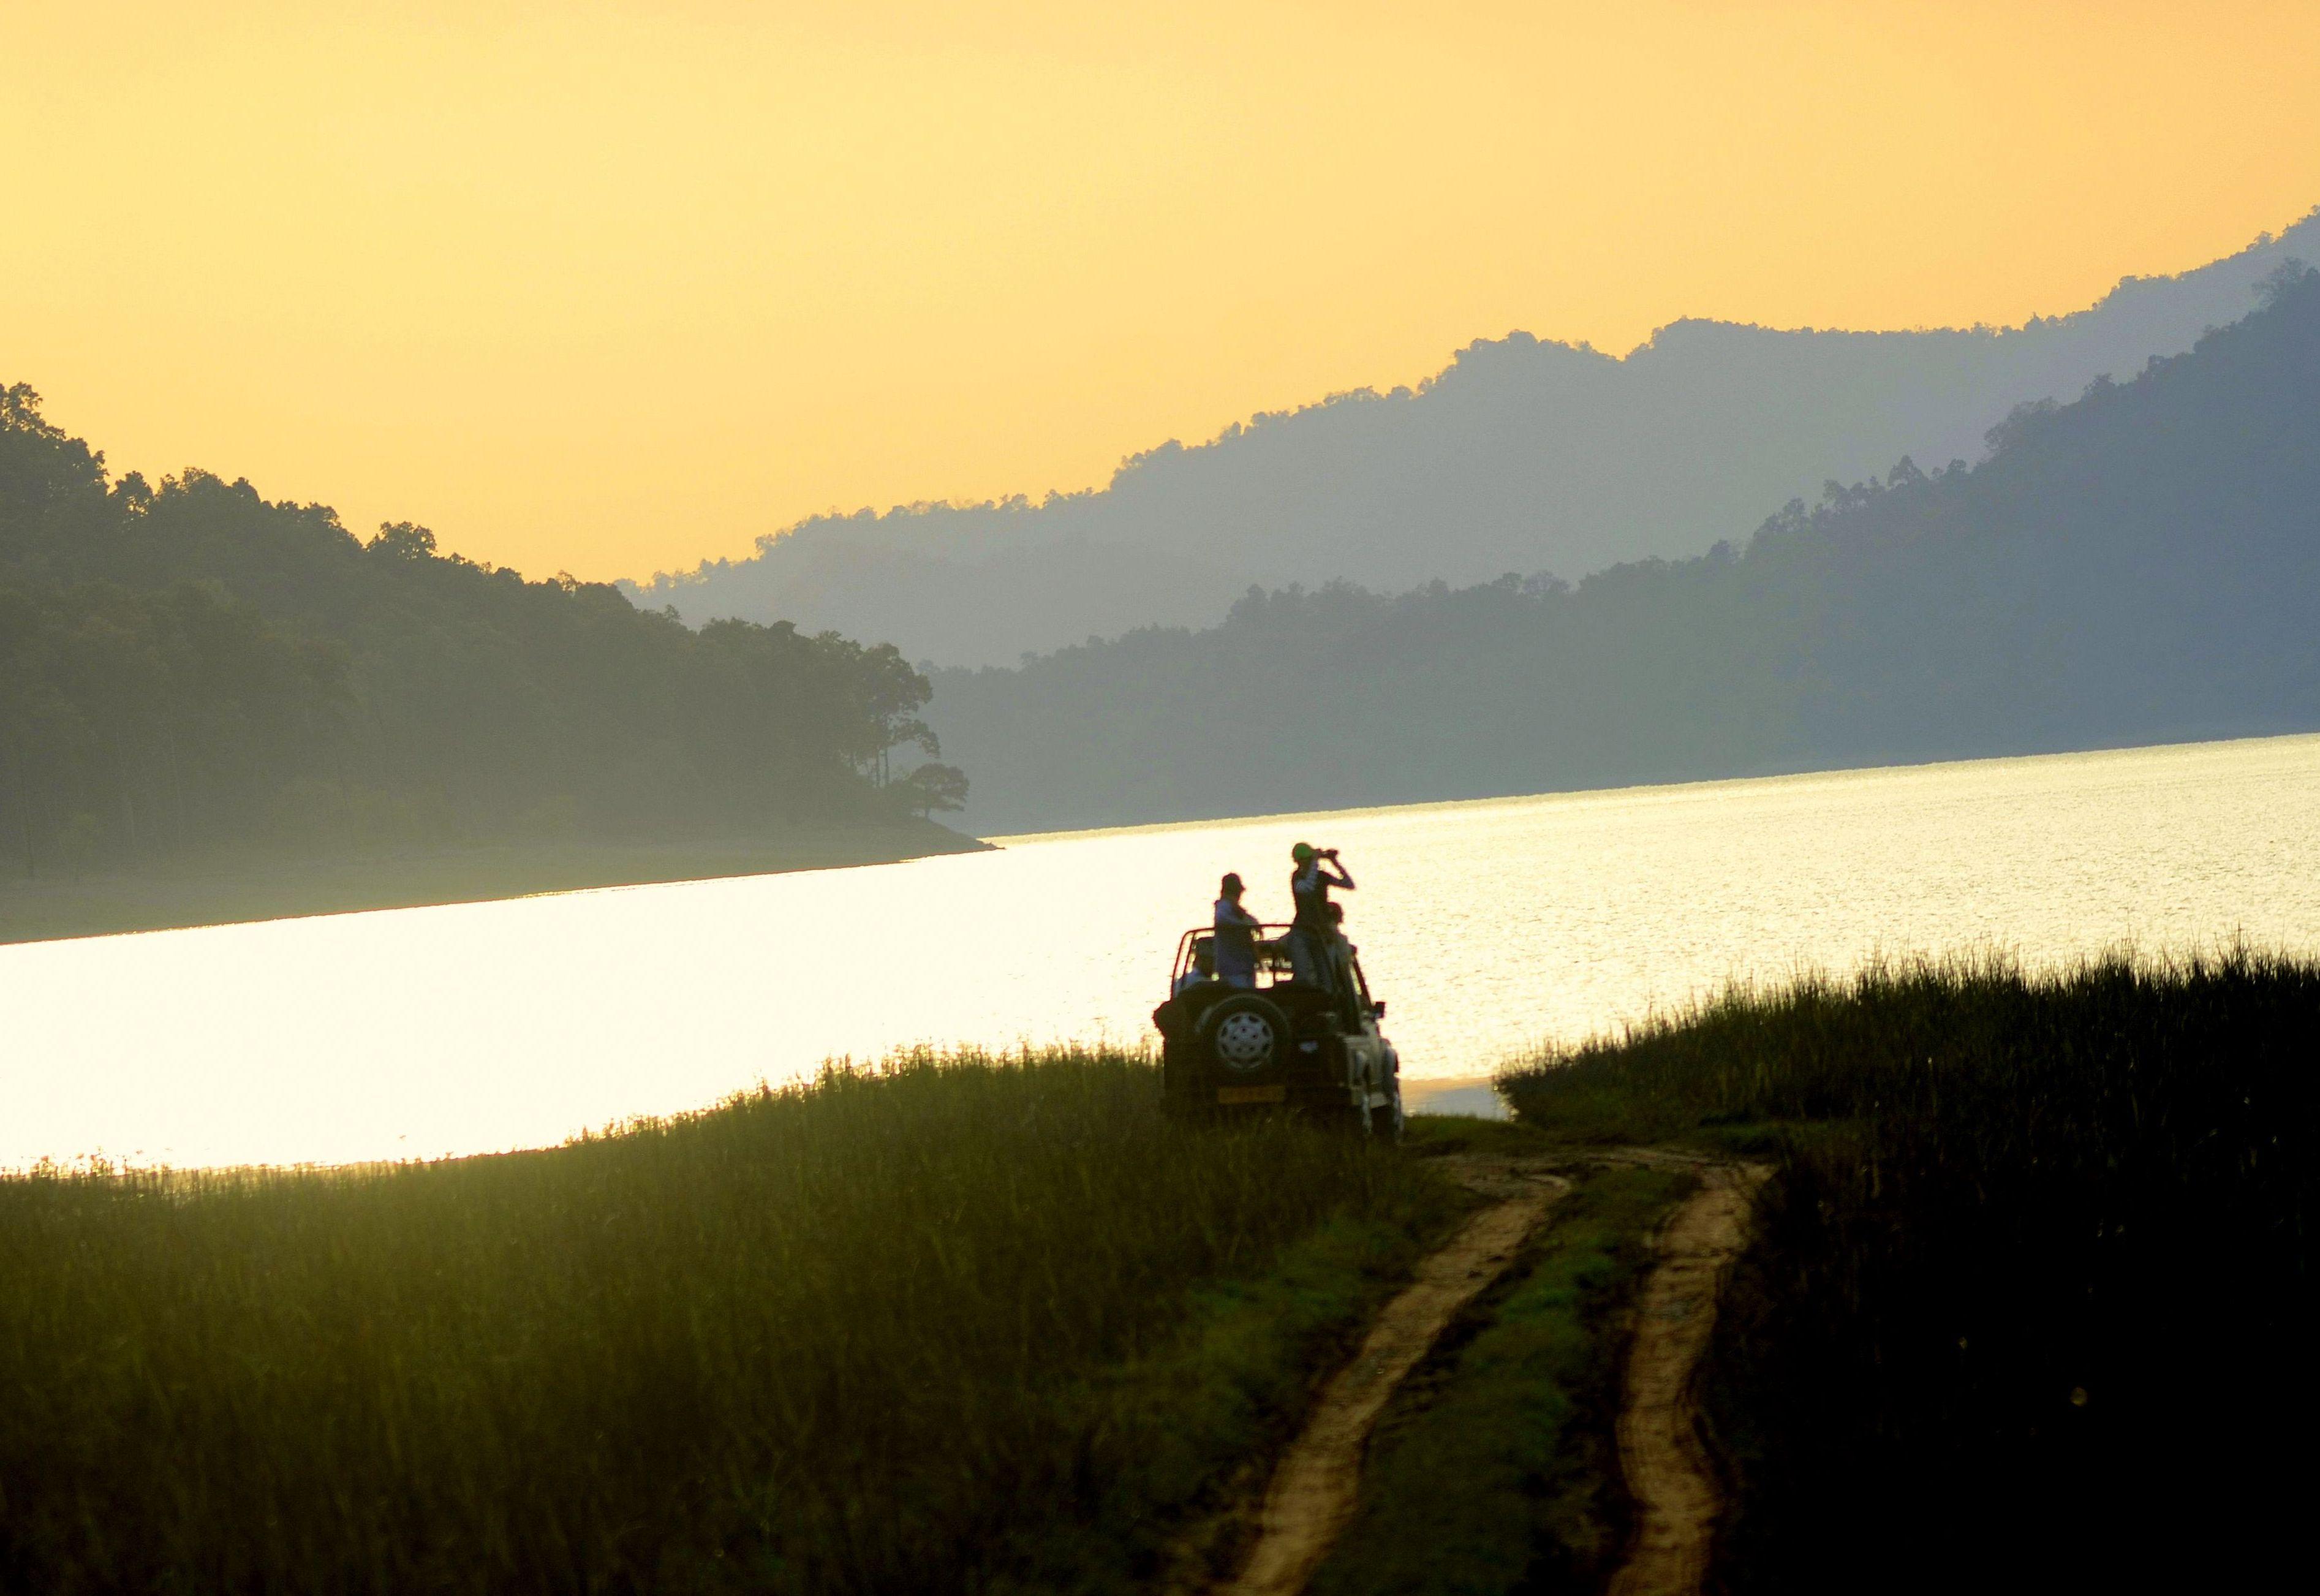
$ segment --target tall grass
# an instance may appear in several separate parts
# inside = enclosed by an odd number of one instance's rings
[[[2274,1464],[2282,1441],[2301,1446],[2315,1418],[2313,1235],[2320,968],[2244,954],[2159,966],[2116,959],[2038,978],[1991,963],[1874,968],[1847,984],[1810,980],[1781,993],[1744,993],[1511,1072],[1503,1083],[1522,1118],[1582,1134],[1699,1134],[1732,1123],[1777,1122],[1778,1174],[1720,1335],[1710,1396],[1745,1487],[1744,1514],[1726,1546],[1725,1580],[1735,1591],[2088,1588],[2227,1581],[2290,1547],[2308,1467]]]
[[[914,1057],[549,1151],[365,1172],[41,1175],[0,1181],[0,1586],[37,1591],[883,1591],[1122,1585],[1153,1564],[1167,1521],[1302,1397],[1304,1363],[1421,1244],[1452,1201],[1421,1172],[1288,1124],[1199,1135],[1163,1123],[1154,1070],[1138,1057],[1067,1051],[1018,1060]]]

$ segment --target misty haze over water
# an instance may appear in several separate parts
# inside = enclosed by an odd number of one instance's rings
[[[548,1144],[589,1127],[702,1106],[757,1080],[796,1081],[833,1054],[870,1059],[898,1045],[1146,1037],[1178,933],[1203,918],[1223,870],[1246,875],[1258,912],[1285,914],[1288,844],[1300,839],[1343,848],[1358,882],[1348,921],[1411,1078],[1473,1075],[1540,1039],[1573,1040],[1717,990],[1727,978],[1782,980],[1804,966],[1846,972],[1869,957],[1991,948],[2043,966],[2131,944],[2145,954],[2211,948],[2239,935],[2261,947],[2320,953],[2320,736],[2282,739],[1018,839],[994,852],[855,869],[684,884],[0,948],[11,1046],[0,1066],[0,1166],[99,1153],[144,1163],[327,1162],[430,1156]]]

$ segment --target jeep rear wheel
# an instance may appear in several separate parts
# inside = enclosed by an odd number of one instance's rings
[[[1201,1020],[1200,1036],[1203,1050],[1228,1079],[1251,1081],[1273,1072],[1286,1059],[1291,1035],[1285,1015],[1273,1003],[1254,993],[1237,993],[1216,1002]]]

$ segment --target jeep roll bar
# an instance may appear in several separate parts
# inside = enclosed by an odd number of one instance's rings
[[[1293,927],[1288,922],[1262,922],[1252,929],[1257,940],[1257,969],[1261,976],[1278,976],[1291,969],[1289,956],[1281,940]],[[1180,979],[1191,966],[1195,948],[1212,939],[1213,928],[1195,928],[1182,933],[1170,972],[1167,991],[1173,996]]]
[[[1257,939],[1256,969],[1260,978],[1259,991],[1289,983],[1292,965],[1283,939],[1294,926],[1289,922],[1262,922],[1252,930]],[[1195,948],[1213,938],[1213,928],[1195,928],[1182,933],[1171,968],[1166,993],[1173,1000],[1179,982],[1191,966]],[[1380,1008],[1371,995],[1357,957],[1348,959],[1355,991],[1338,996],[1352,998],[1360,1012],[1376,1014]]]

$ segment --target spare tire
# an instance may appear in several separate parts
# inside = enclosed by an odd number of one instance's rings
[[[1214,1003],[1201,1018],[1197,1032],[1201,1052],[1227,1075],[1238,1080],[1251,1080],[1274,1074],[1286,1063],[1293,1033],[1284,1012],[1268,999],[1252,993],[1236,993]]]

